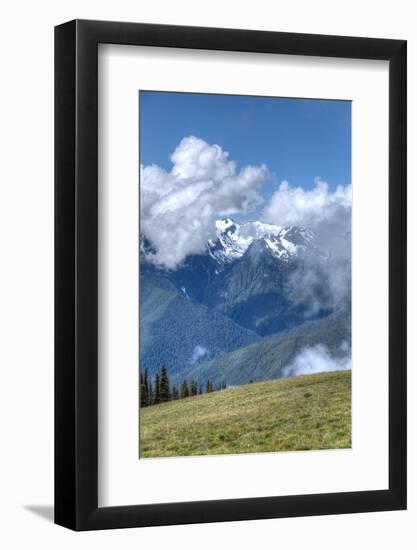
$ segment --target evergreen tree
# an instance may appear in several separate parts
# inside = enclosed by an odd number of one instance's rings
[[[142,373],[140,373],[140,389],[139,393],[140,401],[140,407],[143,407],[147,405],[147,401],[146,388],[144,384],[144,377]]]
[[[148,370],[146,367],[143,377],[143,383],[145,387],[146,399],[146,404],[148,405],[150,404],[149,393],[148,373]]]
[[[160,377],[159,373],[156,373],[155,378],[155,386],[153,400],[153,404],[157,404],[160,403]]]
[[[159,392],[160,400],[161,403],[169,401],[170,397],[169,383],[169,379],[166,367],[165,365],[162,365],[160,372]]]
[[[178,400],[179,398],[179,392],[176,386],[174,385],[173,384],[171,393],[172,399],[173,400]]]
[[[207,380],[206,389],[206,393],[210,393],[213,392],[213,384],[211,380],[209,379]]]
[[[148,391],[148,405],[152,405],[154,401],[154,393],[152,383],[153,382],[149,382]]]
[[[221,387],[221,389],[226,389],[227,385],[226,386],[226,382],[222,382]]]
[[[189,396],[189,390],[188,385],[186,379],[184,379],[181,385],[180,392],[180,398],[185,398]]]
[[[198,394],[201,395],[202,395],[203,391],[202,385],[200,383],[199,388]]]
[[[192,380],[190,388],[190,395],[193,396],[197,395],[198,391],[198,386],[196,381],[194,380]]]

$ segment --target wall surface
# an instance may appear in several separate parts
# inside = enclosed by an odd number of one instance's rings
[[[417,539],[417,439],[416,358],[417,297],[415,284],[410,284],[409,292],[409,511],[402,512],[205,525],[166,527],[76,534],[52,524],[53,466],[53,78],[53,26],[70,19],[80,18],[261,29],[270,30],[408,39],[409,139],[409,281],[417,281],[416,156],[417,38],[417,25],[412,2],[403,0],[397,2],[356,0],[342,3],[326,0],[289,2],[212,0],[208,3],[155,0],[145,3],[124,0],[20,1],[5,3],[1,11],[1,73],[0,130],[3,155],[0,165],[0,233],[1,237],[0,304],[1,355],[0,408],[0,489],[1,545],[8,549],[31,547],[48,549],[87,548],[194,548],[264,548],[281,546],[288,548],[350,549],[371,546],[380,550],[396,547],[407,549],[415,548]]]

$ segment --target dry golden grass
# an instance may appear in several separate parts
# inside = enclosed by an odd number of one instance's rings
[[[351,447],[351,371],[339,371],[256,383],[141,409],[140,414],[140,458],[201,455],[232,454],[250,452],[286,451],[346,448]]]

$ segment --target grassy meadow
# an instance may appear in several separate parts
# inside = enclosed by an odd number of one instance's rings
[[[227,454],[347,448],[351,448],[351,371],[339,371],[254,383],[143,408],[140,411],[140,458]]]

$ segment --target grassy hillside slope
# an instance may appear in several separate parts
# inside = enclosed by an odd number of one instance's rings
[[[268,381],[246,385],[141,409],[140,414],[140,458],[178,456],[228,454],[247,452],[287,451],[321,449],[347,448],[351,447],[351,371],[340,371]]]

